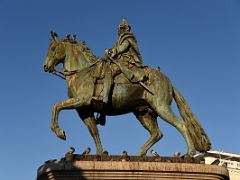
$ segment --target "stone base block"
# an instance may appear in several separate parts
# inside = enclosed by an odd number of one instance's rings
[[[132,162],[110,161],[55,161],[53,162],[49,162],[39,167],[37,176],[37,180],[71,180],[108,179],[114,180],[115,179],[132,179],[147,180],[145,179],[154,180],[180,179],[195,180],[228,180],[229,178],[228,172],[226,168],[218,166],[212,165],[199,164],[187,163],[178,163],[156,162]]]

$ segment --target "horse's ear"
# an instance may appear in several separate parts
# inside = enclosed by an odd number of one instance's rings
[[[66,40],[70,40],[70,34],[67,34],[66,36]]]
[[[50,33],[53,39],[53,40],[58,41],[57,37],[59,36],[55,33],[57,32],[51,31]]]

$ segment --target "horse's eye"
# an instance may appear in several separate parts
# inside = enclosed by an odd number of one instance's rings
[[[53,52],[55,50],[56,46],[52,46],[51,49]]]

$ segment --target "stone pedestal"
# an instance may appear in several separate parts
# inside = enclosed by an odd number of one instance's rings
[[[228,170],[223,167],[212,165],[199,164],[189,163],[179,163],[157,162],[139,162],[105,161],[81,161],[75,160],[73,161],[54,161],[46,163],[40,167],[39,167],[37,175],[37,180],[74,180],[103,179],[137,179],[144,180],[148,179],[153,180],[157,179],[160,180],[172,179],[203,180],[229,180]]]

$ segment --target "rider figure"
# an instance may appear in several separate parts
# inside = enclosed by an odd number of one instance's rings
[[[103,98],[103,103],[105,107],[107,106],[109,99],[109,95],[113,85],[113,79],[116,75],[121,73],[122,72],[127,78],[131,83],[143,82],[147,80],[147,76],[144,71],[144,67],[142,63],[142,59],[137,45],[137,41],[133,33],[131,32],[131,28],[126,19],[123,19],[118,28],[118,39],[113,48],[109,50],[105,50],[105,55],[103,59],[106,62],[109,58],[111,61],[110,65],[106,70],[104,81]],[[103,112],[97,120],[97,124],[99,124],[104,125],[106,120],[105,119],[105,113]]]
[[[103,103],[107,104],[108,103],[109,93],[113,84],[113,77],[114,77],[122,72],[127,78],[131,82],[142,82],[147,80],[147,77],[143,69],[144,67],[142,63],[142,59],[137,45],[137,41],[134,35],[131,31],[131,28],[126,19],[123,19],[118,28],[118,39],[113,48],[108,51],[108,56],[112,62],[111,67],[112,74],[108,73],[107,72],[104,81]]]

